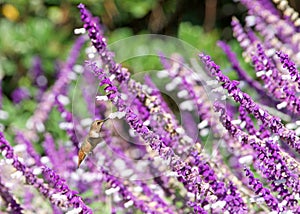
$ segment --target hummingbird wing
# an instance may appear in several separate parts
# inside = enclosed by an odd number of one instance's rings
[[[97,138],[94,138],[90,137],[86,139],[88,140],[87,141],[90,143],[91,147],[91,152],[102,140],[102,138],[101,137]]]
[[[90,137],[85,138],[85,140],[82,144],[78,153],[78,169],[81,163],[84,159],[88,153],[92,152],[93,149],[100,143],[102,139],[99,133],[99,137],[94,137],[88,136]]]

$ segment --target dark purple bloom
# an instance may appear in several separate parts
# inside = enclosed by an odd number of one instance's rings
[[[288,55],[283,53],[284,52],[278,51],[280,52],[276,52],[277,55],[280,59],[281,64],[282,63],[283,68],[286,68],[289,72],[292,80],[296,82],[298,86],[297,86],[299,90],[300,88],[300,75],[294,62],[291,60],[290,59]]]
[[[9,213],[22,213],[23,210],[19,203],[18,204],[12,195],[11,196],[10,190],[6,187],[4,185],[1,181],[1,178],[0,180],[0,195],[4,202],[5,202],[6,206],[6,211]]]
[[[36,96],[39,101],[40,101],[41,98],[43,93],[44,93],[47,88],[47,83],[48,81],[46,77],[42,68],[42,64],[41,60],[37,55],[33,60],[33,64],[31,70],[31,78],[33,82],[33,83],[38,89],[38,93]]]
[[[84,28],[86,29],[94,47],[95,47],[98,52],[100,57],[104,64],[106,64],[110,73],[116,75],[116,78],[119,82],[128,81],[130,75],[127,69],[122,68],[120,64],[117,64],[114,60],[114,54],[107,49],[107,45],[106,40],[102,35],[103,34],[100,27],[99,28],[98,20],[95,20],[95,19],[85,7],[85,5],[81,4],[78,5],[79,10],[80,8],[81,18],[84,24]]]
[[[270,191],[266,188],[264,188],[262,184],[258,179],[254,178],[254,176],[252,172],[247,168],[245,168],[245,173],[249,180],[249,186],[251,186],[256,194],[264,198],[265,203],[274,211],[279,211],[278,202],[278,201],[274,196],[270,194]]]
[[[28,89],[24,87],[20,87],[16,89],[12,92],[12,96],[13,102],[17,104],[24,100],[29,98],[30,97],[30,93]]]
[[[77,208],[81,208],[83,213],[92,213],[91,209],[86,206],[82,200],[81,197],[77,196],[78,193],[72,190],[71,191],[67,185],[66,186],[65,180],[58,175],[52,170],[50,168],[44,167],[43,170],[43,175],[45,178],[49,183],[55,189],[56,195],[52,195],[52,200],[53,198],[55,202],[58,198],[57,202],[61,203],[65,203],[69,205],[68,206],[72,205],[72,207]],[[64,197],[62,196],[66,196],[66,200]]]
[[[251,78],[247,73],[246,71],[242,69],[236,55],[231,49],[229,45],[228,45],[224,42],[220,41],[219,43],[218,41],[218,46],[222,48],[228,59],[232,65],[232,68],[236,71],[238,75],[240,80],[243,80],[249,84],[249,86],[256,90],[260,95],[264,96],[268,95],[265,92],[265,91],[261,85],[256,81]]]

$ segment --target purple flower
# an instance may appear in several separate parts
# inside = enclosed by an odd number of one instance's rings
[[[257,179],[255,178],[254,177],[253,173],[247,168],[245,168],[245,173],[248,178],[249,186],[251,186],[256,194],[264,198],[265,203],[274,211],[279,211],[278,202],[278,200],[272,195],[268,189],[263,187],[262,183]]]
[[[91,210],[83,203],[82,199],[74,194],[65,183],[64,179],[61,179],[59,175],[58,175],[52,170],[48,168],[40,162],[40,166],[43,167],[43,173],[44,177],[55,190],[50,189],[44,182],[43,179],[39,179],[32,171],[32,170],[19,161],[18,157],[14,153],[13,149],[5,139],[2,133],[0,131],[0,149],[6,158],[12,160],[12,165],[25,176],[26,182],[30,185],[34,186],[41,194],[50,199],[51,203],[64,207],[65,206],[71,207],[72,204],[74,208],[81,208],[83,212],[87,213],[91,213]],[[66,194],[67,198],[62,197]]]
[[[290,74],[292,80],[298,83],[298,89],[300,89],[300,76],[299,72],[296,67],[295,63],[291,60],[290,59],[287,54],[282,53],[284,52],[279,51],[275,54],[280,58],[280,62],[282,63],[283,68],[287,68]]]
[[[291,172],[287,166],[285,161],[281,158],[279,149],[277,144],[271,140],[268,139],[260,140],[254,136],[250,136],[243,132],[237,127],[233,125],[223,106],[216,102],[215,107],[216,111],[221,112],[220,119],[223,125],[229,132],[233,136],[242,143],[246,143],[251,145],[251,146],[256,152],[259,163],[257,167],[268,180],[271,184],[271,189],[279,193],[278,197],[284,199],[288,197],[291,198],[287,201],[293,201],[295,197],[294,193],[286,190],[291,187],[295,188],[296,193],[299,187],[299,180],[296,175]],[[259,193],[263,194],[261,188],[261,183],[256,180],[255,181],[257,184],[254,185],[254,189],[257,194]],[[263,192],[270,191],[263,189]],[[290,206],[293,207],[292,203]]]
[[[55,103],[59,112],[60,112],[66,123],[70,125],[66,128],[66,130],[69,136],[71,141],[76,149],[77,153],[79,149],[79,143],[77,135],[76,137],[75,126],[74,128],[75,121],[73,121],[73,117],[72,113],[67,110],[62,102],[63,101],[60,101],[59,97],[56,97],[55,99]]]
[[[226,42],[219,41],[218,44],[218,46],[222,48],[228,59],[232,65],[232,68],[236,71],[238,75],[240,80],[243,80],[249,84],[249,86],[256,90],[260,95],[264,96],[268,95],[265,92],[265,91],[262,86],[258,82],[254,80],[248,75],[246,71],[242,69],[235,53],[231,50],[230,46],[225,43]]]
[[[253,114],[255,118],[259,120],[265,125],[270,128],[272,132],[277,134],[293,148],[298,152],[300,152],[300,139],[296,135],[296,133],[292,130],[286,129],[282,123],[281,123],[280,119],[276,117],[271,115],[257,104],[253,100],[249,95],[241,91],[236,85],[236,81],[231,81],[228,77],[223,74],[219,68],[210,58],[210,57],[203,54],[199,54],[200,58],[208,70],[210,71],[211,75],[215,76],[218,81],[222,83],[222,87],[227,89],[228,93],[230,91],[229,95],[232,96],[235,101],[241,104],[249,113]]]
[[[178,173],[181,182],[182,182],[187,186],[193,186],[193,189],[197,189],[195,181],[198,180],[203,180],[200,178],[196,178],[199,176],[198,173],[204,176],[204,182],[219,184],[214,182],[216,179],[214,176],[214,171],[210,170],[208,164],[205,164],[195,171],[191,171],[191,166],[189,166],[178,157],[171,148],[167,147],[165,142],[161,141],[159,137],[153,132],[148,129],[138,117],[131,109],[131,108],[125,105],[125,103],[120,96],[116,88],[113,86],[111,81],[105,76],[101,75],[100,85],[107,84],[109,89],[111,89],[106,92],[113,94],[115,98],[108,97],[112,102],[118,109],[125,109],[126,113],[126,120],[129,125],[148,143],[153,150],[157,151],[160,156],[165,160],[171,160],[170,166],[173,171]],[[243,210],[245,209],[243,201],[240,199],[238,194],[235,193],[236,197],[229,199],[231,197],[228,197],[228,205],[227,209],[234,210]],[[227,198],[225,189],[223,192],[218,192],[218,197],[222,200]],[[220,191],[220,186],[215,186],[214,191]],[[232,203],[231,200],[237,200],[239,203]],[[201,162],[197,162],[195,165],[197,166]],[[90,67],[97,70],[95,66]]]
[[[50,133],[46,133],[45,135],[45,139],[44,140],[43,145],[45,152],[51,163],[54,169],[59,170],[61,167],[63,160],[64,162],[64,157],[61,157],[61,156],[60,152],[56,150],[56,148],[54,140]]]
[[[16,170],[21,172],[25,177],[28,184],[32,185],[37,188],[37,190],[41,192],[45,197],[49,197],[50,192],[46,185],[41,182],[40,181],[32,172],[31,169],[27,168],[24,164],[19,161],[18,157],[14,154],[14,150],[6,140],[2,132],[0,132],[0,150],[7,160],[8,159],[16,169]]]
[[[0,180],[0,195],[1,197],[4,201],[7,208],[6,209],[7,212],[12,213],[22,213],[23,210],[21,206],[16,201],[12,195],[11,194],[9,189],[1,182],[1,177]]]
[[[58,95],[64,91],[66,85],[71,81],[70,77],[70,73],[72,73],[72,69],[76,61],[79,54],[79,52],[85,41],[84,37],[79,37],[76,41],[65,64],[60,73],[58,79],[52,87],[50,91],[44,93],[41,99],[33,116],[28,120],[27,124],[27,128],[32,129],[36,131],[43,132],[44,130],[44,123],[47,119],[52,108],[55,103],[55,99]],[[34,134],[32,134],[32,139],[34,139]]]
[[[47,81],[43,81],[42,79],[38,79],[43,75],[42,65],[40,57],[36,56],[33,60],[33,66],[31,72],[31,76],[35,84],[40,87],[45,87],[47,83]]]
[[[42,64],[41,59],[37,56],[33,59],[33,63],[30,74],[31,74],[31,78],[33,82],[34,85],[38,87],[38,93],[36,96],[39,101],[40,101],[41,98],[43,93],[44,93],[47,88],[47,83],[48,81],[46,77],[42,68]]]
[[[19,131],[20,132],[17,132],[16,136],[16,140],[17,142],[22,143],[26,145],[26,150],[29,155],[34,158],[35,162],[37,165],[38,166],[42,166],[43,164],[41,163],[40,156],[35,150],[33,146],[23,134]]]
[[[78,193],[69,189],[69,188],[65,182],[65,180],[63,179],[52,170],[50,168],[44,167],[42,172],[44,177],[55,190],[56,191],[55,195],[56,196],[52,195],[52,199],[54,199],[55,203],[59,202],[60,203],[67,203],[70,207],[70,203],[74,208],[81,208],[83,213],[92,213],[91,209],[86,206],[82,200],[81,197],[77,196]],[[62,197],[66,195],[66,198]]]
[[[28,99],[30,97],[30,93],[28,89],[24,87],[20,87],[16,89],[12,92],[12,99],[14,103],[18,104],[22,101]]]
[[[78,7],[80,10],[82,22],[84,23],[84,27],[88,32],[88,34],[94,47],[95,47],[98,52],[100,57],[104,64],[108,66],[108,70],[112,74],[116,75],[116,78],[121,84],[124,80],[126,83],[129,79],[130,74],[129,73],[126,69],[122,68],[120,64],[117,64],[114,60],[114,54],[107,49],[106,39],[102,36],[102,32],[100,26],[99,28],[98,20],[95,20],[95,19],[86,8],[84,4],[79,4]]]

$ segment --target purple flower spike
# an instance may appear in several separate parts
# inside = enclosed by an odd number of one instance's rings
[[[296,67],[295,63],[291,60],[290,59],[288,55],[283,53],[284,52],[279,51],[277,52],[276,53],[279,58],[280,58],[280,62],[282,63],[283,68],[286,68],[289,72],[292,80],[295,81],[298,85],[298,90],[300,90],[300,76],[299,72]]]
[[[250,187],[253,188],[254,192],[258,195],[264,198],[265,203],[270,207],[272,211],[279,211],[278,200],[270,193],[269,189],[263,187],[262,183],[257,179],[255,178],[254,177],[253,173],[247,168],[245,168],[245,173],[248,178],[249,181],[248,182]]]
[[[229,88],[231,89],[229,95],[232,96],[235,101],[241,104],[241,106],[245,108],[249,113],[253,114],[255,118],[261,121],[265,126],[269,127],[272,132],[277,134],[286,142],[300,154],[300,138],[296,135],[295,131],[287,129],[282,123],[278,117],[273,116],[268,112],[262,108],[256,103],[253,100],[249,95],[243,92],[238,88],[234,82],[230,80],[227,76],[223,74],[218,65],[215,64],[208,55],[200,54],[199,56],[201,60],[206,67],[210,72],[212,76],[214,76],[221,83],[223,88],[227,87],[227,91]]]
[[[43,164],[41,162],[39,154],[36,152],[33,146],[23,134],[24,133],[18,132],[17,131],[16,140],[16,141],[24,144],[25,146],[26,144],[26,149],[28,154],[32,157],[33,157],[37,165],[38,166],[42,166]]]
[[[69,189],[69,188],[66,184],[64,179],[63,179],[52,170],[50,168],[44,167],[42,172],[45,178],[51,185],[55,190],[56,194],[55,197],[52,194],[52,199],[57,197],[61,200],[60,203],[64,202],[68,204],[70,206],[71,204],[73,208],[81,208],[81,212],[89,214],[90,213],[92,213],[91,209],[85,205],[81,198],[82,197],[77,196],[78,193]]]
[[[81,15],[82,22],[84,23],[84,27],[87,31],[93,45],[96,49],[98,52],[100,57],[104,64],[108,66],[108,69],[110,73],[115,75],[117,80],[121,83],[123,82],[127,82],[129,80],[129,76],[130,76],[129,72],[114,61],[114,54],[107,49],[107,45],[106,40],[102,35],[103,34],[99,25],[97,21],[90,13],[87,9],[86,9],[84,4],[79,4],[78,7],[80,11]]]
[[[79,37],[73,46],[68,59],[67,60],[59,75],[58,79],[53,86],[50,91],[48,91],[42,95],[41,101],[38,105],[36,110],[35,111],[33,116],[28,120],[27,124],[27,128],[32,129],[33,131],[37,131],[41,132],[44,131],[44,123],[47,119],[51,110],[55,103],[55,98],[64,91],[66,85],[71,81],[70,77],[70,73],[73,73],[72,69],[76,61],[79,54],[79,52],[85,41],[84,37]],[[33,132],[31,136],[30,140],[34,139],[35,135],[35,133]]]
[[[271,190],[278,192],[278,197],[285,200],[290,204],[296,198],[295,194],[298,190],[300,186],[299,180],[296,174],[293,174],[287,166],[286,162],[280,155],[281,152],[276,143],[269,139],[261,140],[252,135],[248,135],[232,124],[230,117],[228,116],[224,107],[221,104],[217,103],[215,105],[215,109],[217,112],[221,112],[220,119],[223,125],[229,132],[233,137],[237,139],[240,143],[249,144],[253,149],[256,153],[257,157],[256,158],[259,163],[257,167],[268,180],[270,182]],[[258,194],[261,188],[261,184],[254,185],[254,191]],[[295,192],[288,191],[292,187]],[[293,210],[295,205],[290,205]],[[265,192],[269,190],[263,190]]]
[[[37,95],[36,96],[39,102],[42,96],[42,95],[47,88],[47,83],[48,81],[46,77],[42,68],[42,63],[40,58],[39,57],[35,57],[33,60],[33,63],[30,74],[31,74],[31,78],[33,82],[33,83],[39,90]]]
[[[247,73],[246,71],[242,69],[239,63],[236,55],[231,49],[229,45],[222,41],[218,41],[218,46],[222,48],[228,59],[232,65],[233,69],[235,69],[238,75],[240,80],[242,80],[246,81],[249,85],[251,87],[257,91],[260,95],[264,96],[268,95],[265,92],[265,91],[261,85],[256,81],[251,78]]]
[[[49,188],[44,182],[43,179],[38,178],[32,171],[32,170],[24,165],[18,158],[14,153],[13,149],[6,140],[2,132],[0,132],[0,150],[13,166],[24,175],[28,184],[33,186],[43,195],[50,200],[51,203],[62,207],[68,207],[81,208],[83,213],[92,213],[92,211],[83,203],[82,199],[78,196],[66,185],[64,180],[52,170],[46,167],[45,165],[41,164],[41,167],[43,167],[43,175],[48,181],[51,186],[54,187],[54,190]]]
[[[66,130],[69,135],[71,141],[77,152],[79,149],[79,144],[78,137],[76,136],[74,124],[73,117],[72,113],[67,110],[64,105],[60,100],[59,97],[56,97],[55,99],[55,103],[59,112],[60,112],[66,123],[70,124],[72,126]]]
[[[227,202],[226,209],[234,211],[242,211],[247,210],[244,203],[238,194],[234,193],[235,197],[231,197],[226,194],[226,189],[224,188],[220,190],[221,186],[225,187],[221,183],[215,182],[216,178],[213,171],[207,163],[202,166],[199,161],[200,166],[198,170],[194,169],[192,171],[190,166],[185,162],[181,161],[179,157],[174,153],[173,149],[165,145],[168,144],[161,140],[157,134],[149,130],[143,123],[140,119],[132,110],[130,106],[126,106],[124,101],[120,96],[119,92],[113,90],[114,98],[109,98],[112,102],[120,111],[124,109],[126,113],[126,121],[150,146],[154,150],[165,160],[171,160],[170,166],[173,171],[177,173],[181,182],[184,183],[185,187],[189,189],[189,186],[196,191],[200,191],[198,194],[202,195],[201,190],[199,190],[195,181],[200,180],[213,185],[213,190],[217,192],[217,196],[219,200],[224,200]],[[100,82],[104,82],[112,88],[114,88],[110,80],[106,77],[102,76],[103,79],[100,79]],[[198,175],[203,175],[203,180],[202,178]],[[96,68],[94,65],[90,68]],[[197,158],[201,158],[197,154]],[[96,69],[97,72],[100,69]],[[197,207],[202,205],[199,204]]]
[[[21,211],[23,211],[22,207],[19,205],[9,191],[10,190],[6,187],[4,185],[1,181],[1,177],[0,179],[0,195],[1,197],[4,201],[6,205],[6,211],[9,213],[15,213],[13,214],[24,213]]]
[[[14,150],[6,140],[2,132],[0,132],[0,150],[5,158],[9,160],[9,162],[12,162],[12,165],[25,176],[26,180],[28,184],[32,185],[37,188],[37,190],[41,192],[45,197],[49,197],[50,196],[50,192],[49,188],[39,180],[32,172],[29,168],[27,168],[24,164],[19,161],[18,157],[14,154]]]

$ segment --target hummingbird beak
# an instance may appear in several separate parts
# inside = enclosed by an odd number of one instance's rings
[[[102,120],[104,122],[110,119],[111,118],[106,118]]]
[[[78,153],[78,169],[80,165],[86,156],[86,155],[82,150],[81,148]]]

